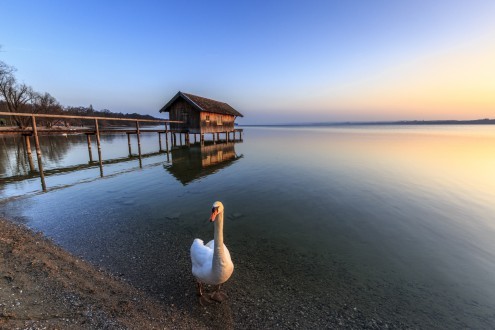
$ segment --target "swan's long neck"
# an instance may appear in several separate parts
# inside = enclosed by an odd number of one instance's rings
[[[220,266],[224,257],[224,251],[223,232],[224,212],[219,213],[215,222],[214,229],[214,250],[213,261],[212,265],[214,271],[216,267],[220,267]]]

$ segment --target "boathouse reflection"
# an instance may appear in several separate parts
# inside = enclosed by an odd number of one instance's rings
[[[243,155],[237,155],[235,151],[235,142],[225,142],[221,143],[198,143],[192,144],[188,147],[182,147],[171,149],[172,159],[172,164],[164,168],[184,185],[186,185],[197,179],[203,178],[231,165],[235,162],[243,157]]]

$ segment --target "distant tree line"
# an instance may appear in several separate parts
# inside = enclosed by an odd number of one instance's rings
[[[99,111],[93,109],[92,104],[88,107],[82,107],[62,106],[53,96],[46,92],[42,93],[34,91],[32,87],[18,82],[14,74],[16,70],[14,67],[8,65],[0,60],[0,112],[44,114],[84,116],[139,119],[158,119],[149,115],[114,113],[107,109]],[[48,127],[61,126],[67,127],[93,125],[93,120],[53,118],[39,118],[36,122],[40,125]],[[16,126],[23,129],[32,124],[29,117],[15,116],[9,116],[6,118],[0,118],[0,125],[7,125]],[[100,122],[102,126],[130,126],[135,124],[133,122],[105,120]]]

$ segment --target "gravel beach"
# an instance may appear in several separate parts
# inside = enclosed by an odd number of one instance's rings
[[[38,233],[34,233],[25,227],[0,219],[0,251],[2,258],[0,265],[0,329],[130,329],[147,328],[151,329],[170,328],[202,328],[202,324],[184,316],[179,310],[166,306],[147,296],[124,281],[111,275],[68,253]]]
[[[208,328],[232,329],[275,328],[285,329],[308,328],[352,328],[356,329],[403,328],[408,327],[399,321],[389,322],[364,314],[360,309],[343,302],[338,306],[332,303],[332,289],[328,291],[329,299],[314,301],[322,298],[306,294],[283,278],[272,278],[269,271],[249,263],[237,262],[235,275],[224,287],[230,298],[222,304],[215,303],[205,306],[199,305],[194,288],[194,281],[189,273],[188,252],[171,248],[169,255],[163,256],[171,261],[168,265],[157,265],[157,271],[165,281],[131,270],[126,274],[111,274],[94,266],[90,263],[70,254],[39,233],[0,218],[0,251],[2,255],[0,266],[0,328],[10,329],[41,328],[121,329]],[[269,284],[269,288],[256,285],[260,280]],[[181,272],[183,276],[177,276],[177,272]]]

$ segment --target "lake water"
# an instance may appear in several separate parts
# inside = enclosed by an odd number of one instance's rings
[[[356,127],[245,127],[242,143],[175,149],[169,157],[163,152],[148,157],[127,159],[127,137],[119,135],[102,136],[103,160],[119,159],[103,165],[103,178],[97,165],[88,166],[88,153],[85,136],[41,137],[48,192],[41,192],[39,177],[22,178],[30,171],[21,138],[0,137],[0,214],[40,231],[68,250],[120,276],[151,295],[210,326],[245,328],[262,323],[265,327],[314,327],[335,326],[335,311],[358,313],[371,325],[425,328],[495,328],[495,126],[362,126]],[[225,288],[230,298],[225,304],[200,308],[194,295],[194,281],[190,272],[189,248],[194,238],[212,239],[213,228],[207,221],[214,200],[221,200],[226,207],[225,239],[236,268]],[[142,136],[143,153],[156,153],[159,149],[157,135],[149,133]]]

